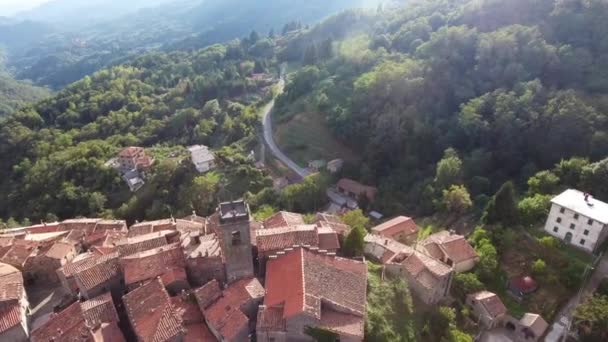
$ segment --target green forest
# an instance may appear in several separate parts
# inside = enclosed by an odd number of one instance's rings
[[[256,72],[278,73],[280,64],[287,63],[294,72],[289,75],[285,92],[277,100],[277,120],[287,120],[299,112],[319,112],[336,137],[360,154],[361,164],[346,166],[342,175],[379,187],[379,196],[372,207],[388,215],[406,213],[419,216],[432,214],[438,209],[460,214],[472,212],[480,215],[504,182],[511,181],[528,220],[538,220],[549,195],[568,186],[590,191],[598,198],[608,200],[608,117],[608,70],[605,66],[608,59],[608,4],[598,0],[549,1],[435,0],[411,3],[407,6],[345,11],[311,27],[292,21],[267,34],[254,31],[242,39],[187,52],[155,52],[127,59],[127,63],[102,70],[71,85],[53,97],[27,107],[3,119],[0,130],[1,175],[0,189],[3,193],[0,216],[14,219],[103,215],[140,219],[187,212],[195,208],[205,212],[217,196],[201,199],[191,192],[211,186],[209,193],[230,197],[250,192],[253,206],[287,204],[292,210],[311,211],[320,207],[325,179],[289,188],[287,198],[277,198],[268,175],[252,166],[244,157],[257,145],[258,107],[271,98],[268,89],[247,77]],[[125,193],[120,177],[103,164],[124,145],[150,146],[158,162],[149,186],[157,189],[135,196]],[[198,176],[174,155],[184,155],[183,145],[204,143],[219,151],[225,169],[216,175]],[[230,179],[228,170],[248,176]]]

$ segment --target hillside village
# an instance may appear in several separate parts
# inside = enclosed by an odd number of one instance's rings
[[[480,261],[480,255],[465,237],[448,230],[437,231],[422,238],[421,229],[411,217],[395,217],[374,226],[364,235],[362,255],[355,255],[345,249],[354,230],[340,216],[319,212],[312,218],[296,213],[280,211],[261,221],[253,220],[247,202],[240,200],[220,204],[210,217],[191,216],[138,223],[128,226],[125,221],[93,218],[80,218],[3,230],[0,239],[1,304],[0,341],[248,341],[280,341],[319,340],[319,331],[341,341],[364,341],[367,323],[370,267],[381,267],[382,279],[402,279],[407,283],[415,302],[421,307],[465,305],[481,331],[506,330],[513,341],[540,341],[549,329],[549,322],[537,312],[513,315],[502,301],[507,299],[487,290],[472,291],[459,300],[454,279],[474,269]],[[568,242],[585,246],[571,236],[562,238],[552,227],[555,220],[569,226],[570,217],[582,223],[590,251],[605,241],[608,231],[605,214],[606,204],[574,190],[568,190],[553,200],[553,208],[547,222],[547,231]],[[508,284],[510,296],[525,296],[548,284],[539,284],[529,276]]]

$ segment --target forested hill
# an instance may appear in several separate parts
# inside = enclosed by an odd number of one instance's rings
[[[9,54],[9,66],[17,79],[29,79],[37,84],[59,89],[102,68],[127,62],[134,57],[155,50],[171,51],[199,49],[212,44],[239,38],[255,30],[261,35],[266,35],[272,30],[278,33],[289,22],[299,22],[303,25],[311,24],[345,9],[362,6],[374,6],[381,0],[334,0],[329,2],[319,0],[297,1],[271,0],[165,0],[141,1],[95,0],[91,1],[55,0],[9,21],[0,23],[0,45],[4,45]]]
[[[557,168],[557,185],[583,188],[608,201],[608,160],[590,165],[608,156],[608,3],[601,0],[512,0],[433,0],[412,2],[401,11],[383,11],[356,16],[347,14],[336,17],[290,41],[280,55],[286,61],[302,61],[306,65],[289,81],[285,93],[279,100],[281,120],[288,120],[292,115],[314,111],[322,113],[335,134],[356,151],[362,151],[363,164],[347,170],[346,175],[380,187],[380,199],[376,205],[387,213],[411,212],[419,215],[432,213],[444,191],[455,185],[464,185],[478,209],[482,209],[489,198],[504,181],[513,180],[523,191],[527,179],[539,171],[552,168],[563,159],[578,157],[584,158],[567,165],[567,170]],[[332,55],[327,54],[327,36],[334,37]]]
[[[53,97],[26,108],[0,120],[0,217],[38,220],[89,215],[116,216],[131,220],[189,214],[194,210],[204,214],[213,207],[220,185],[225,196],[241,195],[248,190],[257,191],[269,181],[244,158],[250,150],[258,120],[256,105],[267,102],[270,95],[269,83],[250,78],[254,72],[274,72],[261,50],[251,54],[247,52],[254,42],[248,40],[213,46],[195,52],[145,55],[128,64],[104,70],[71,85]],[[119,174],[105,163],[125,146],[148,146],[147,152],[157,160],[148,177],[146,186],[135,195],[131,194]],[[218,163],[224,168],[221,175],[212,173],[199,177],[187,159],[189,155],[184,146],[203,143],[217,151]]]
[[[17,109],[29,103],[34,103],[41,100],[46,97],[50,96],[51,92],[45,88],[37,87],[29,83],[15,80],[7,74],[0,72],[0,117],[13,113]]]

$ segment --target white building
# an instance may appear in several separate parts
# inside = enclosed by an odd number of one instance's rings
[[[595,199],[591,196],[577,190],[569,189],[551,200],[552,206],[544,229],[549,234],[579,248],[583,249],[589,252],[593,252],[605,241],[608,236],[608,204]]]
[[[192,162],[199,173],[204,173],[209,171],[215,168],[215,158],[207,146],[201,145],[195,145],[187,148],[191,153]]]

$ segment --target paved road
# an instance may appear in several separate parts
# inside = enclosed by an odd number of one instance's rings
[[[588,296],[593,294],[599,285],[602,279],[608,276],[608,252],[602,258],[594,270],[589,280],[585,285],[584,289],[571,298],[568,302],[560,311],[556,316],[554,323],[550,326],[549,331],[545,339],[546,342],[556,342],[561,341],[566,332],[569,321],[577,305],[581,302]]]
[[[311,173],[306,169],[302,168],[298,165],[281,151],[274,140],[273,135],[272,125],[271,114],[274,108],[275,102],[273,99],[263,110],[263,121],[264,139],[272,154],[283,163],[301,177],[306,177]],[[280,92],[283,92],[284,83],[283,79],[279,82]]]

